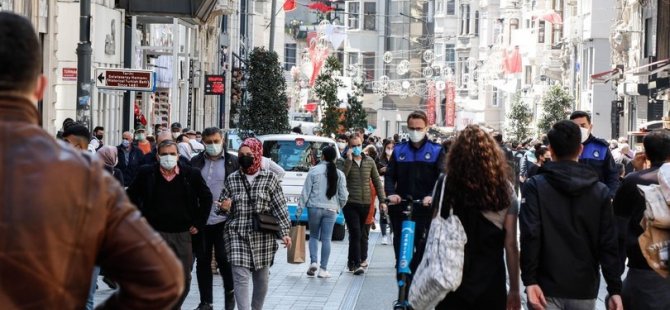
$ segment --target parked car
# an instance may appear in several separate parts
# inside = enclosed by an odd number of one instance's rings
[[[310,168],[318,164],[322,155],[321,153],[323,148],[330,146],[337,148],[335,141],[329,138],[306,135],[284,134],[278,135],[269,135],[259,136],[258,138],[263,144],[263,156],[268,157],[284,169],[285,173],[282,183],[282,188],[288,204],[290,218],[292,222],[296,222],[296,213],[298,201],[305,181]],[[333,240],[343,240],[345,235],[345,220],[342,212],[339,211],[333,233]],[[308,223],[308,216],[307,212],[302,212],[298,221]],[[340,155],[338,151],[338,159]]]

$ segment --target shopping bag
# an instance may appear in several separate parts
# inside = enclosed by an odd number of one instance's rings
[[[305,262],[306,249],[305,248],[305,234],[306,232],[305,225],[297,224],[290,228],[290,236],[292,243],[288,249],[287,258],[287,262],[291,264],[300,264]]]

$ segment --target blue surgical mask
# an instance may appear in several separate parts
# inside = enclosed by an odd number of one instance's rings
[[[130,142],[127,140],[122,140],[122,146],[126,148],[130,145]]]
[[[208,155],[211,156],[217,156],[222,153],[221,152],[223,148],[222,142],[218,144],[205,144],[205,149]]]
[[[355,156],[360,156],[362,153],[362,147],[358,146],[352,149],[352,154]]]

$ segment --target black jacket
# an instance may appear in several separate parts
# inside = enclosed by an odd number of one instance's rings
[[[179,174],[184,177],[184,182],[183,187],[185,191],[186,195],[187,206],[175,206],[188,208],[188,213],[190,217],[191,225],[201,230],[204,228],[210,212],[210,208],[213,202],[211,193],[209,189],[201,175],[200,170],[184,165],[179,162]],[[154,206],[150,204],[153,200],[153,195],[161,195],[161,190],[156,188],[156,177],[161,175],[158,164],[152,165],[145,165],[140,168],[135,179],[127,189],[127,193],[130,199],[146,217],[148,212],[149,214],[165,206]]]
[[[118,160],[117,168],[122,171],[123,175],[124,185],[126,187],[130,185],[136,176],[139,169],[139,167],[143,165],[143,156],[142,152],[136,145],[132,145],[129,154],[128,161],[126,161],[125,156],[124,147],[121,145],[117,146]]]
[[[225,176],[226,178],[235,171],[239,170],[239,166],[238,157],[234,155],[224,151],[225,169]],[[190,162],[191,166],[198,169],[202,170],[205,165],[205,157],[206,152],[201,152],[201,153],[192,158]],[[214,197],[217,198],[219,193],[213,193]]]
[[[583,144],[584,148],[580,156],[579,161],[592,167],[598,175],[600,181],[606,185],[609,189],[609,194],[611,199],[614,198],[620,184],[619,177],[619,172],[617,168],[613,157],[609,148],[609,143],[605,140],[597,138],[591,135]]]
[[[522,279],[525,286],[538,284],[544,292],[545,296],[574,299],[592,299],[598,296],[600,275],[599,270],[601,266],[609,294],[619,294],[621,290],[621,271],[618,265],[618,252],[617,233],[607,186],[600,182],[596,173],[586,165],[570,161],[548,162],[539,169],[539,174],[526,181],[523,190],[524,196],[520,210],[521,252],[521,263]]]

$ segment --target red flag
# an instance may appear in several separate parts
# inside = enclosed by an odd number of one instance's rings
[[[283,5],[283,10],[286,12],[292,11],[296,9],[296,1],[294,0],[286,0]]]
[[[308,8],[315,10],[317,10],[323,13],[326,13],[335,9],[332,7],[321,2],[312,2],[312,3],[308,5]]]

